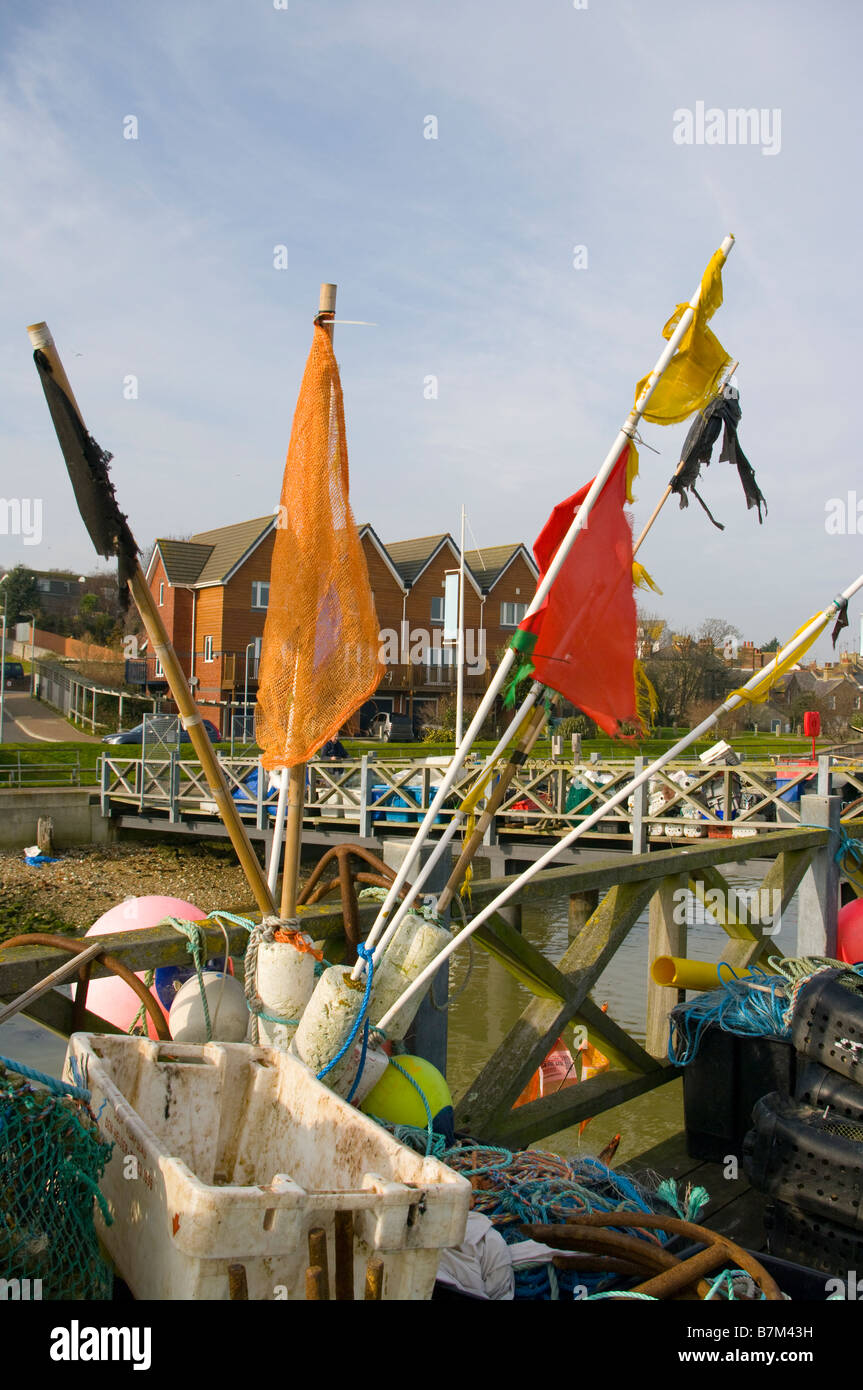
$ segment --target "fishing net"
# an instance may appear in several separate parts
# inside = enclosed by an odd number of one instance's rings
[[[112,1219],[98,1185],[114,1147],[100,1138],[96,1122],[86,1103],[90,1093],[36,1073],[18,1074],[18,1065],[0,1060],[0,1274],[6,1297],[16,1297],[14,1281],[18,1281],[17,1296],[47,1300],[108,1300],[112,1293],[112,1270],[101,1256],[93,1219],[95,1198],[108,1225]],[[28,1078],[38,1076],[48,1089]]]
[[[293,421],[275,536],[268,605],[259,672],[256,735],[263,752],[263,765],[270,769],[296,766],[312,756],[376,690],[386,671],[379,659],[379,630],[365,559],[348,499],[348,466],[342,394],[333,348],[326,330],[317,323]]]

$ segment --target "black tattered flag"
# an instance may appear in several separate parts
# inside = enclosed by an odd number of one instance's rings
[[[75,408],[54,378],[49,360],[41,350],[36,349],[34,358],[55,430],[68,470],[79,511],[97,553],[105,558],[117,558],[120,605],[125,610],[129,599],[128,580],[136,573],[138,549],[125,515],[120,511],[107,466],[112,457],[86,431]]]
[[[714,445],[724,425],[724,434],[720,460],[736,465],[749,509],[755,507],[758,511],[759,524],[762,522],[761,507],[766,511],[766,502],[757,484],[754,472],[739,443],[737,431],[742,412],[738,401],[734,395],[723,393],[700,413],[692,424],[685,440],[681,457],[682,466],[671,481],[671,489],[679,496],[681,509],[688,506],[687,492],[691,492],[702,506],[712,523],[719,529],[724,529],[723,524],[716,521],[696,488],[702,465],[709,466]]]

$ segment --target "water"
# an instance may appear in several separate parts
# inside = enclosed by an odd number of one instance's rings
[[[455,955],[451,969],[451,993],[458,996],[451,1006],[447,1077],[456,1100],[500,1044],[533,996],[482,949],[474,947],[472,966],[467,945]],[[631,1158],[683,1128],[682,1083],[678,1080],[594,1118],[581,1136],[577,1125],[546,1138],[539,1146],[564,1154],[597,1154],[617,1132],[622,1136],[616,1162]],[[609,1015],[637,1041],[644,1043],[648,957],[648,914],[646,909],[590,993],[596,1004],[609,1004]],[[0,1027],[0,1054],[59,1077],[65,1054],[65,1040],[19,1015]],[[544,901],[540,909],[524,905],[523,930],[525,937],[556,965],[569,945],[568,895],[556,901]],[[696,960],[722,960],[729,938],[717,923],[699,919],[699,925],[689,927],[687,954]],[[726,879],[735,889],[757,888],[769,864],[752,860],[723,868]],[[781,930],[776,939],[776,955],[794,955],[797,937],[796,900],[783,918]],[[464,992],[459,992],[470,964],[470,977]],[[677,996],[668,990],[669,1009]]]

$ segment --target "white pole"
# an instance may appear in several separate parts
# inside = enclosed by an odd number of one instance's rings
[[[376,966],[400,923],[411,907],[434,865],[438,862],[444,849],[465,817],[460,808],[454,814],[451,822],[426,864],[416,879],[409,892],[398,906],[389,924],[383,934],[374,952],[373,963]],[[543,688],[535,682],[528,695],[522,703],[497,745],[488,756],[478,775],[478,781],[492,768],[504,751]]]
[[[691,323],[701,294],[701,279],[674,332],[657,361],[639,398],[616,437],[568,531],[560,544],[548,571],[539,585],[525,616],[529,617],[541,607],[579,533],[585,527],[590,512],[610,475],[624,445],[630,440],[653,393]],[[516,652],[509,646],[470,725],[421,824],[368,936],[366,946],[374,944],[385,918],[409,874],[422,844],[440,806],[449,792],[467,753],[483,724],[516,658]],[[728,234],[720,248],[724,263],[734,243],[734,237]],[[355,980],[365,968],[360,959],[351,974]]]
[[[281,848],[286,817],[286,812],[289,777],[289,768],[282,768],[281,773],[277,806],[273,830],[273,835],[268,873],[268,885],[274,898],[278,876]],[[263,775],[263,769],[259,768],[259,775]]]
[[[367,948],[373,946],[383,931],[383,936],[374,956],[375,962],[394,934],[397,925],[407,911],[415,895],[409,895],[399,906],[391,922],[386,927],[386,914],[396,900],[408,877],[408,870],[405,865],[409,858],[411,866],[415,861],[422,842],[415,839],[391,886],[365,942]],[[497,758],[513,736],[521,721],[539,697],[543,689],[541,683],[533,682],[531,688],[486,764]],[[420,828],[433,822],[437,809],[443,801],[439,787]],[[455,779],[455,773],[450,774],[452,766],[448,769],[440,786],[450,789]],[[352,978],[358,978],[365,967],[361,957],[357,962],[352,973]]]
[[[459,586],[457,657],[457,687],[455,733],[455,742],[457,747],[462,742],[464,697],[464,661],[465,647],[464,624],[465,589],[465,507],[462,503],[461,515]]]
[[[472,920],[415,980],[378,1023],[377,1027],[384,1030],[403,1005],[426,984],[446,959],[481,925],[522,889],[525,883],[546,867],[564,850],[670,761],[716,724],[721,717],[743,701],[743,696],[734,693],[699,725],[612,796],[522,873]],[[798,636],[781,649],[767,666],[756,672],[742,689],[747,690],[756,686],[782,661],[800,649],[839,604],[835,599],[831,608],[824,610],[805,627]],[[863,573],[839,598],[847,600],[863,585]]]

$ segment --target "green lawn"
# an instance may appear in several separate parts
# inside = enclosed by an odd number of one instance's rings
[[[80,769],[80,784],[93,785],[98,783],[98,760],[105,753],[120,759],[140,757],[140,745],[110,745],[62,742],[49,744],[3,744],[0,748],[0,787],[10,783],[3,773],[3,768],[32,767],[32,775],[26,778],[26,785],[54,784],[78,781],[75,768]],[[672,746],[683,731],[663,731],[663,736],[629,742],[602,737],[582,740],[582,756],[585,761],[595,752],[607,761],[625,761],[639,754],[652,760]],[[454,743],[384,743],[375,741],[344,739],[344,745],[350,757],[358,757],[367,751],[382,760],[451,756],[454,750]],[[732,746],[747,761],[766,761],[773,755],[809,756],[811,739],[745,734],[728,739]],[[683,756],[693,758],[717,740],[711,735],[690,747]],[[548,758],[552,755],[548,737],[538,740],[533,757]],[[473,745],[482,758],[492,751],[494,744],[487,739]],[[194,759],[195,753],[191,744],[183,744],[180,751],[181,759]],[[224,757],[230,756],[230,742],[214,745]],[[571,761],[570,741],[564,740],[563,762]],[[828,747],[827,741],[820,741],[818,747]],[[235,749],[235,756],[241,756],[239,749]]]

